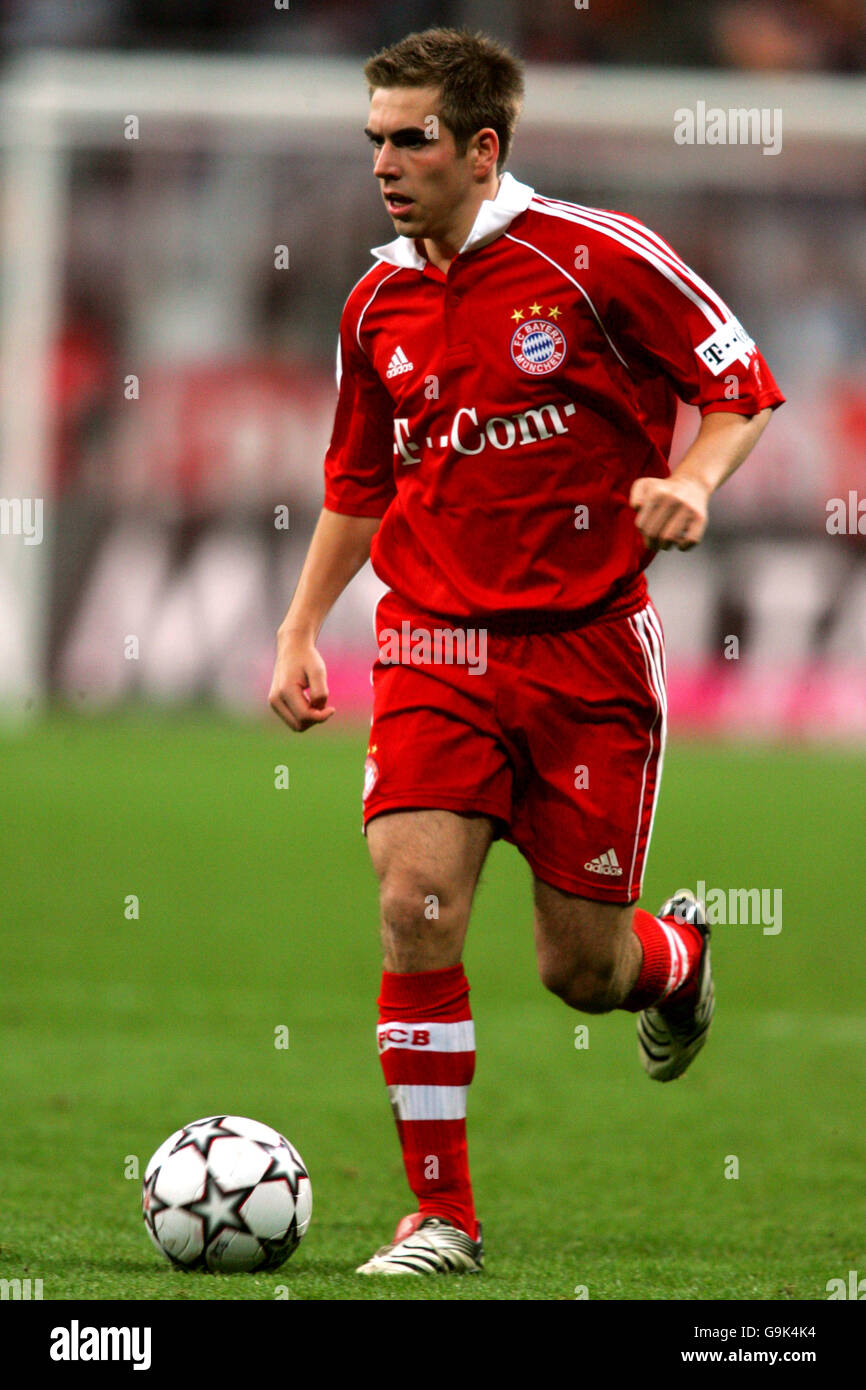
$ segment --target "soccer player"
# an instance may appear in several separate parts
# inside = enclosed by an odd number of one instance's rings
[[[416,1209],[358,1272],[389,1275],[481,1270],[483,1254],[466,1153],[466,1099],[475,1064],[474,1033],[462,953],[476,883],[492,840],[503,836],[521,851],[533,872],[535,941],[541,982],[571,1007],[592,1014],[620,1008],[637,1013],[639,1053],[649,1077],[666,1082],[683,1073],[705,1041],[714,1006],[707,929],[700,906],[686,890],[675,894],[654,914],[637,906],[658,793],[665,737],[665,671],[662,626],[647,591],[644,572],[657,549],[690,550],[705,534],[709,496],[746,458],[782,395],[755,344],[724,302],[661,238],[633,217],[542,196],[504,170],[522,98],[522,66],[506,49],[482,34],[434,28],[411,35],[366,62],[373,169],[397,239],[373,250],[374,263],[350,292],[339,327],[337,412],[326,458],[324,504],[289,611],[280,627],[270,706],[297,732],[324,724],[334,713],[316,640],[328,610],[368,557],[389,590],[378,605],[372,722],[363,796],[367,845],[379,880],[384,966],[379,1005],[379,1051]],[[703,415],[698,435],[673,473],[668,463],[678,396]]]

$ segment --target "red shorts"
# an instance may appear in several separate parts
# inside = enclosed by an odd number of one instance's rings
[[[487,814],[498,822],[497,833],[517,846],[538,878],[566,892],[608,902],[627,903],[639,898],[661,774],[665,734],[665,671],[662,627],[642,577],[601,615],[566,631],[520,632],[464,627],[409,606],[393,591],[382,597],[375,616],[379,655],[373,670],[374,710],[365,773],[364,824],[383,812],[411,808]]]

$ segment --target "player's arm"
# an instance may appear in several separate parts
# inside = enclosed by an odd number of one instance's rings
[[[590,248],[593,301],[623,364],[638,375],[647,371],[665,378],[682,401],[699,409],[703,420],[697,436],[677,469],[668,477],[642,476],[633,483],[629,498],[638,530],[652,549],[688,549],[700,542],[707,525],[707,503],[714,490],[744,461],[760,436],[772,411],[785,400],[763,355],[723,300],[659,237],[634,218],[614,213]]]
[[[277,653],[269,699],[272,710],[293,730],[301,732],[330,718],[335,710],[330,706],[325,664],[315,646],[321,626],[339,596],[369,557],[372,538],[380,523],[380,518],[342,515],[323,508],[314,532],[296,590],[286,615],[277,632]]]
[[[293,599],[277,634],[277,653],[269,700],[272,709],[292,729],[301,732],[332,717],[325,665],[315,646],[322,624],[341,593],[370,557],[371,542],[396,492],[393,468],[393,402],[359,343],[357,309],[369,287],[358,297],[360,282],[346,304],[341,320],[337,364],[338,399],[331,438],[324,462],[325,484],[324,506],[315,529]]]
[[[707,525],[709,498],[748,456],[768,423],[773,409],[768,407],[751,416],[721,411],[704,414],[698,434],[679,465],[668,478],[642,477],[633,484],[629,500],[636,513],[635,521],[648,546],[666,551],[672,544],[681,550],[690,549],[702,539]]]

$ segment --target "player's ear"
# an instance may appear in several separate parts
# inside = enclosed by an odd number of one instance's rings
[[[480,181],[484,181],[490,174],[491,170],[495,169],[499,155],[499,141],[496,132],[493,128],[483,128],[474,135],[470,144],[473,174]]]

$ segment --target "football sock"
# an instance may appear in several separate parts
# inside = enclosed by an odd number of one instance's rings
[[[462,964],[443,969],[411,974],[384,972],[379,1000],[378,1049],[399,1135],[408,1180],[423,1216],[436,1215],[448,1220],[477,1239],[474,1205],[469,1173],[466,1134],[466,1096],[475,1068],[474,1028],[469,1005],[469,987]]]
[[[697,969],[703,945],[703,937],[697,928],[688,923],[679,922],[673,917],[658,918],[643,909],[635,909],[632,929],[642,945],[643,957],[640,972],[630,993],[620,1007],[635,1012],[654,1006],[678,992],[678,999],[683,1000],[696,988]]]

